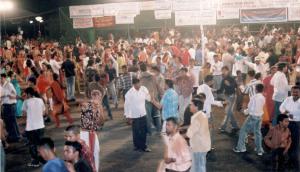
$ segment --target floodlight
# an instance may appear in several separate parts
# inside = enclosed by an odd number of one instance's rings
[[[14,3],[11,1],[6,0],[4,1],[0,1],[0,11],[9,11],[13,9],[14,7]]]
[[[30,20],[29,23],[32,24],[33,22],[33,20]]]
[[[36,16],[38,17],[35,17],[36,22],[37,21],[41,21],[43,18],[40,16]]]

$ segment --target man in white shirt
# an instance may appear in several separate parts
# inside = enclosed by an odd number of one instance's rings
[[[248,105],[248,110],[249,116],[248,116],[240,130],[238,142],[237,146],[232,150],[237,153],[246,152],[246,149],[245,142],[249,132],[253,131],[254,133],[255,139],[255,143],[257,154],[257,155],[262,156],[264,152],[262,146],[262,141],[261,126],[262,116],[264,113],[263,109],[264,109],[265,102],[265,98],[262,93],[263,93],[264,86],[262,84],[258,84],[257,86],[256,84],[256,94],[250,98],[250,101]]]
[[[214,89],[218,90],[218,88],[219,90],[221,85],[222,79],[222,72],[223,62],[219,59],[217,54],[216,53],[213,57],[214,59],[213,63],[211,65],[211,71],[213,76],[214,84]]]
[[[287,78],[285,74],[287,71],[288,70],[286,64],[282,63],[278,64],[277,72],[275,73],[270,82],[271,86],[272,84],[274,88],[274,92],[272,98],[274,102],[274,116],[272,121],[272,125],[275,126],[277,123],[277,118],[280,113],[280,112],[279,108],[281,104],[288,96],[288,92],[290,91],[290,87],[289,87]]]
[[[2,85],[1,94],[2,113],[2,117],[6,127],[7,133],[8,131],[8,136],[7,140],[11,142],[16,142],[19,140],[20,136],[20,135],[16,119],[16,105],[17,99],[16,101],[17,96],[16,91],[13,85],[8,81],[7,76],[5,73],[2,73],[1,76],[1,87]]]
[[[194,44],[190,44],[189,46],[189,50],[188,51],[190,55],[191,59],[195,59],[196,53],[196,51],[193,45]]]
[[[27,137],[29,141],[29,151],[32,159],[31,163],[28,164],[28,166],[33,167],[39,167],[40,164],[37,151],[37,145],[43,135],[45,125],[44,124],[43,116],[45,112],[45,105],[42,99],[40,98],[35,97],[37,93],[36,93],[32,87],[28,87],[25,91],[27,98],[24,102],[22,107],[23,115],[26,116],[26,127],[25,129]]]
[[[199,85],[199,81],[200,69],[201,71],[200,66],[195,66],[196,60],[194,59],[190,59],[189,72],[193,78],[194,79],[193,90],[194,88],[193,93],[194,96],[197,91]]]
[[[263,78],[265,78],[267,76],[267,72],[269,69],[268,64],[265,64],[261,62],[261,58],[258,56],[256,57],[255,58],[255,63],[250,62],[248,61],[244,61],[244,65],[245,64],[255,71],[257,73],[261,73]]]
[[[211,106],[214,105],[219,107],[223,107],[223,105],[220,101],[216,101],[214,98],[212,91],[212,88],[211,88],[214,82],[213,80],[213,76],[211,75],[205,76],[204,83],[198,87],[197,91],[197,95],[201,93],[204,93],[206,98],[205,99],[203,109],[203,111],[206,115],[209,120],[210,127],[211,141],[213,146],[214,141],[213,132],[213,118],[211,117],[211,113],[212,109]]]
[[[57,56],[57,55],[56,51],[51,57],[50,61],[49,62],[50,65],[54,73],[58,74],[59,76],[59,71],[61,67],[61,64],[64,62],[59,62],[56,60]]]
[[[133,87],[127,92],[125,96],[124,113],[126,118],[130,121],[132,121],[133,142],[134,146],[134,150],[139,151],[148,152],[152,151],[148,148],[147,147],[146,142],[147,132],[147,126],[146,111],[145,104],[146,100],[151,102],[151,98],[148,89],[140,84],[140,80],[136,78],[132,79]]]
[[[201,111],[203,108],[203,101],[197,98],[193,98],[190,107],[190,112],[194,114],[192,115],[191,119],[191,123],[187,131],[186,136],[191,140],[189,140],[193,158],[191,170],[190,172],[206,172],[206,158],[207,152],[211,150],[211,141],[209,128],[208,119],[205,114]]]
[[[289,115],[290,119],[289,126],[288,126],[291,132],[291,137],[292,141],[291,146],[288,153],[289,155],[290,160],[290,164],[295,167],[296,171],[299,171],[299,157],[300,151],[299,147],[300,137],[300,87],[298,86],[294,86],[291,91],[292,95],[292,96],[286,98],[280,106],[280,113]]]

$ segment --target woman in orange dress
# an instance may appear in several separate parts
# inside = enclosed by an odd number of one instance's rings
[[[58,75],[54,73],[53,76],[53,81],[50,86],[50,89],[48,89],[47,96],[51,100],[50,103],[50,112],[56,124],[57,129],[59,127],[60,127],[59,115],[62,114],[66,117],[69,124],[73,124],[73,120],[70,114],[69,108],[70,110],[70,108],[66,102],[64,90],[63,90],[61,85],[58,81],[59,77]]]

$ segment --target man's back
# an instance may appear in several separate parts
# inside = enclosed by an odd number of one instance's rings
[[[66,168],[64,163],[63,160],[59,159],[60,158],[56,158],[48,161],[47,162],[44,166],[43,165],[42,172],[68,172],[67,168]]]

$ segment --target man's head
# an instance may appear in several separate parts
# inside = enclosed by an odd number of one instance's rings
[[[71,125],[67,127],[64,132],[64,137],[66,141],[72,141],[70,142],[78,141],[80,138],[80,127],[77,125]]]
[[[278,124],[283,128],[287,128],[289,124],[289,119],[288,115],[284,114],[280,114],[278,117]]]
[[[123,65],[122,68],[123,73],[127,73],[128,71],[127,65]]]
[[[212,87],[214,83],[213,76],[211,75],[207,75],[204,80],[204,81],[208,86]]]
[[[249,70],[247,74],[249,77],[249,78],[253,79],[255,75],[255,71],[253,70]]]
[[[277,72],[277,66],[272,66],[270,69],[270,74],[273,75]]]
[[[160,70],[158,66],[152,66],[151,68],[152,72],[156,75],[159,75],[160,74]]]
[[[141,62],[140,67],[141,72],[146,72],[147,70],[147,64],[146,63],[142,63]]]
[[[25,93],[27,97],[34,97],[36,95],[35,90],[31,87],[29,87],[25,89]]]
[[[185,67],[182,67],[180,70],[180,75],[186,75],[188,71],[189,70]]]
[[[287,65],[284,63],[279,63],[277,67],[278,71],[285,72],[283,73],[287,72]]]
[[[6,80],[7,76],[5,73],[2,73],[1,76],[1,85],[2,85],[6,82],[7,78]]]
[[[256,80],[262,80],[262,76],[261,73],[256,73],[254,77]]]
[[[82,147],[80,143],[76,141],[67,141],[65,142],[64,151],[64,156],[65,160],[69,162],[76,163],[81,156],[81,151]]]
[[[296,85],[297,86],[293,86],[291,90],[291,95],[293,96],[293,100],[296,101],[299,99],[300,95],[300,86]]]
[[[201,93],[200,94],[194,97],[191,102],[190,107],[190,111],[193,113],[195,113],[203,109],[203,107],[205,99],[205,94]]]
[[[166,122],[166,131],[167,135],[173,135],[177,132],[178,126],[178,122],[176,118],[172,117],[171,117],[167,119]]]
[[[38,144],[38,151],[41,156],[44,160],[49,160],[55,156],[54,151],[55,153],[55,149],[53,140],[50,138],[46,137],[41,139],[40,140]]]
[[[262,93],[264,89],[264,85],[262,84],[257,84],[255,88],[256,88],[256,93]]]
[[[170,88],[173,89],[174,85],[172,80],[168,79],[166,79],[165,82],[165,88],[166,90]]]
[[[138,90],[140,89],[141,85],[140,84],[140,80],[137,78],[133,78],[132,83],[135,89]]]
[[[227,66],[223,66],[222,69],[222,75],[224,76],[228,76],[229,74],[229,68]]]
[[[215,62],[218,62],[219,59],[217,54],[216,54],[212,56],[214,57],[213,58]]]

